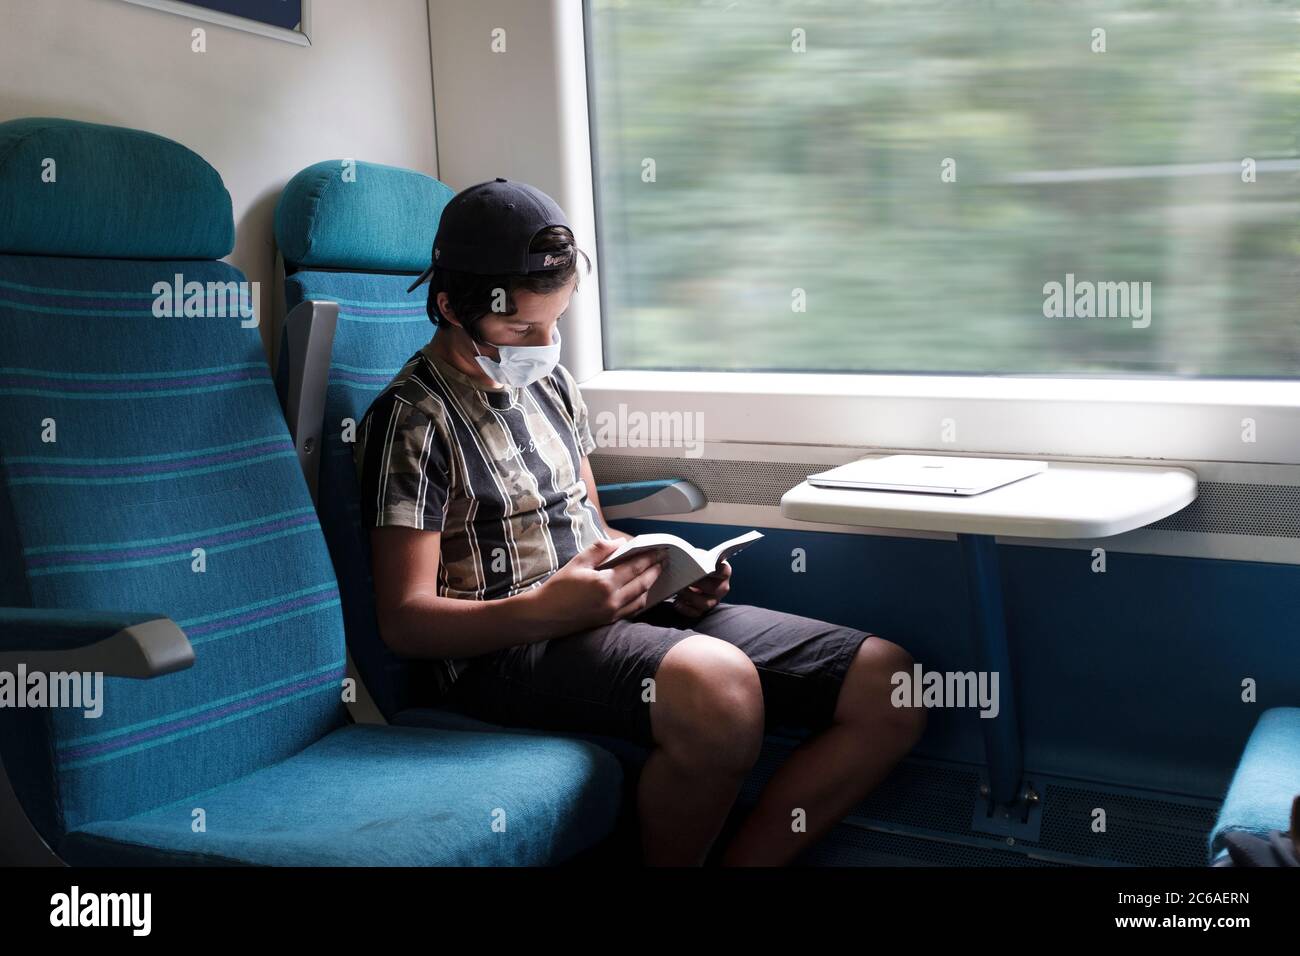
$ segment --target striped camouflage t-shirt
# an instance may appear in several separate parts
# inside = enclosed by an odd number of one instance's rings
[[[581,475],[582,458],[595,448],[585,403],[571,374],[561,366],[528,387],[483,388],[435,353],[432,341],[414,354],[370,406],[359,427],[354,453],[360,483],[362,518],[367,526],[398,526],[441,532],[438,594],[453,598],[479,600],[507,597],[537,586],[595,540],[607,537]]]

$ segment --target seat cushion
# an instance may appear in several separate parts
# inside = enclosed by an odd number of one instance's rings
[[[617,815],[622,774],[613,755],[579,740],[501,732],[351,725],[326,736],[297,755],[228,784],[126,819],[88,824],[68,834],[59,849],[64,859],[73,864],[131,863],[168,865],[190,863],[273,865],[388,865],[395,866],[544,865],[563,862],[611,833]],[[202,809],[206,831],[193,832],[196,809]]]
[[[0,123],[0,193],[6,200],[0,207],[0,249],[7,253],[92,258],[178,260],[223,258],[233,249],[235,234],[231,199],[216,169],[185,146],[149,132],[58,118],[30,117]]]
[[[1292,801],[1300,791],[1300,708],[1273,708],[1261,716],[1247,744],[1226,796],[1217,822],[1210,836],[1210,853],[1213,858],[1227,848],[1223,838],[1230,832],[1245,832],[1261,836],[1276,830],[1288,831]]]
[[[636,742],[609,735],[578,732],[563,732],[525,727],[505,727],[481,721],[476,718],[453,711],[437,708],[410,708],[396,714],[391,721],[395,725],[453,730],[487,730],[535,735],[550,738],[561,736],[590,742],[614,754],[622,765],[625,776],[631,778],[637,777],[650,753],[649,749]]]
[[[286,184],[275,211],[275,239],[285,262],[293,266],[418,274],[430,263],[433,241],[442,210],[455,191],[442,182],[412,170],[353,160],[326,160],[301,170]]]

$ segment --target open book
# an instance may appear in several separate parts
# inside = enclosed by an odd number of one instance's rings
[[[717,570],[721,562],[740,552],[751,543],[763,537],[759,531],[751,531],[722,543],[710,550],[696,548],[680,537],[665,533],[651,533],[638,535],[627,541],[598,567],[605,568],[635,554],[659,548],[667,548],[669,561],[648,593],[647,607],[653,606]]]

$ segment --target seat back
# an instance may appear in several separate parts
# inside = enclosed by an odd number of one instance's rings
[[[230,199],[216,171],[190,149],[146,132],[54,119],[25,119],[0,124],[0,402],[0,601],[12,606],[95,611],[152,611],[177,621],[195,648],[194,667],[149,680],[104,679],[102,717],[86,717],[82,709],[0,710],[0,754],[38,828],[49,843],[86,822],[124,817],[194,795],[292,755],[340,725],[346,719],[340,691],[345,653],[337,586],[310,498],[279,408],[258,330],[243,310],[251,300],[241,272],[217,259],[229,253],[235,239]]]
[[[427,287],[405,290],[428,263],[441,210],[454,193],[447,185],[417,172],[374,164],[339,160],[320,162],[292,177],[278,203],[275,220],[277,242],[285,264],[286,311],[310,300],[337,302],[339,309],[325,398],[317,505],[337,574],[352,660],[380,710],[388,718],[407,707],[435,703],[448,686],[445,667],[439,662],[406,661],[390,652],[379,636],[374,603],[368,531],[361,526],[358,485],[352,455],[356,428],[372,401],[435,330],[425,311]],[[276,380],[283,393],[289,382],[289,345],[281,337]]]

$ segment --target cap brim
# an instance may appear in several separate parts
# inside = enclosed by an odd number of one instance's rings
[[[430,278],[433,272],[433,266],[431,265],[410,285],[406,291],[409,293],[413,291],[419,286]]]

